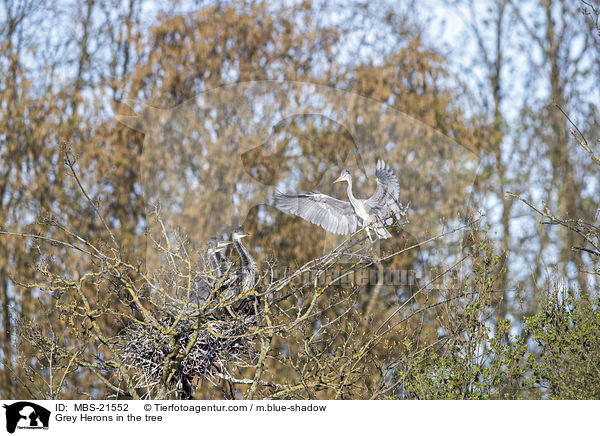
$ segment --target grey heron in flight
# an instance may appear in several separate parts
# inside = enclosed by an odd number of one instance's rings
[[[296,215],[314,224],[319,225],[328,233],[341,234],[346,234],[354,232],[358,226],[364,227],[372,243],[371,230],[375,232],[377,239],[386,239],[392,236],[385,226],[392,224],[392,217],[395,216],[398,220],[406,214],[408,206],[404,207],[398,200],[400,188],[397,177],[384,161],[378,160],[375,173],[377,184],[376,192],[368,199],[358,199],[354,197],[352,190],[352,178],[348,170],[342,170],[341,175],[333,183],[347,181],[347,192],[349,203],[318,192],[292,195],[286,194],[276,194],[275,199],[275,206],[283,212]]]

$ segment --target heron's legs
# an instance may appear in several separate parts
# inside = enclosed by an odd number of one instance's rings
[[[369,246],[368,250],[371,251],[372,251],[373,247],[376,243],[380,241],[381,237],[375,232],[377,237],[373,240]]]
[[[381,239],[379,235],[376,230],[374,230],[375,234],[375,238],[372,237],[371,232],[371,228],[368,226],[366,226],[365,229],[369,238],[370,242],[369,246],[365,249],[365,253],[372,251],[374,245]]]
[[[369,251],[372,247],[373,243],[373,240],[369,226],[365,226],[364,228],[371,243],[364,251],[365,254],[369,252]]]
[[[371,232],[369,226],[365,226],[365,229],[369,238],[370,241],[373,242],[373,237],[372,239]]]

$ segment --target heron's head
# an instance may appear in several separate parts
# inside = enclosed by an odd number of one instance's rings
[[[232,244],[232,242],[230,241],[219,241],[216,246],[215,251],[219,252],[227,249],[228,246]]]
[[[343,169],[339,177],[333,182],[335,183],[345,181],[349,183],[351,183],[351,177],[350,173],[347,170]]]
[[[223,241],[218,238],[214,237],[208,242],[208,245],[207,252],[214,253],[219,252],[225,250],[228,246],[232,244],[232,242],[230,241]]]
[[[249,236],[249,234],[245,232],[242,228],[243,227],[237,227],[232,234],[232,239],[235,241],[239,241],[243,238],[247,236]]]
[[[209,251],[214,252],[216,248],[218,243],[218,239],[215,237],[214,237],[210,239],[207,245],[207,251]]]

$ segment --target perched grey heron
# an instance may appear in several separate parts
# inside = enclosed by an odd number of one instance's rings
[[[217,279],[223,278],[226,269],[227,261],[222,253],[233,242],[229,241],[223,241],[213,236],[209,242],[206,254],[207,256],[212,275]]]
[[[232,234],[232,238],[233,244],[239,255],[241,264],[240,271],[240,289],[241,293],[253,290],[256,282],[257,264],[255,260],[247,248],[243,245],[242,240],[245,237],[249,236],[249,234],[243,231],[242,227],[238,227]]]
[[[232,234],[231,238],[234,246],[238,253],[240,258],[240,265],[239,274],[234,277],[236,292],[235,296],[253,294],[247,298],[245,297],[236,308],[236,311],[240,312],[252,313],[251,308],[253,305],[256,313],[256,308],[257,298],[254,294],[254,290],[256,283],[256,276],[258,269],[257,263],[251,253],[242,243],[242,239],[250,235],[243,231],[242,227],[238,227]]]
[[[400,188],[397,177],[384,161],[378,160],[375,173],[377,184],[376,192],[368,199],[358,199],[354,197],[352,190],[352,178],[348,170],[342,170],[341,175],[333,183],[347,181],[347,192],[349,203],[318,192],[292,195],[286,194],[276,194],[275,199],[275,206],[283,212],[296,215],[314,224],[320,225],[327,233],[346,234],[354,232],[358,226],[364,227],[372,243],[371,230],[375,232],[377,239],[386,239],[392,236],[384,225],[391,225],[394,215],[398,220],[406,214],[408,206],[404,207],[398,200]]]
[[[190,300],[200,306],[208,299],[211,293],[223,278],[225,273],[227,262],[221,253],[233,242],[220,240],[214,236],[209,242],[206,252],[206,256],[210,270],[210,277],[203,277],[199,280],[198,280],[195,292],[190,295]]]

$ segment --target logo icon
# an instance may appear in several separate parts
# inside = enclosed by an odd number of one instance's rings
[[[31,402],[23,401],[3,406],[6,410],[6,428],[9,433],[14,433],[16,428],[23,429],[48,429],[51,412],[43,407]]]

